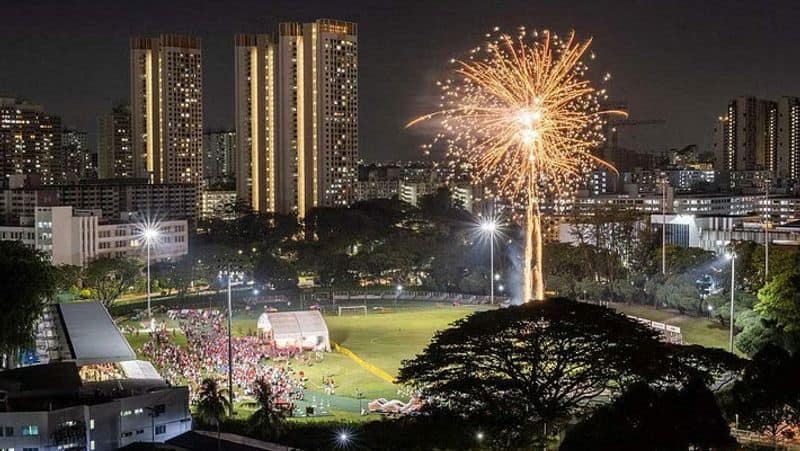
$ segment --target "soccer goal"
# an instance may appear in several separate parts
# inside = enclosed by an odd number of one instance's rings
[[[366,316],[367,314],[367,305],[358,305],[354,306],[338,306],[338,316],[349,315],[360,315],[363,311],[363,315]]]

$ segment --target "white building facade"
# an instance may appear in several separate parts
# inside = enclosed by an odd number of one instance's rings
[[[0,240],[17,240],[48,255],[51,262],[55,265],[69,264],[82,266],[93,260],[104,257],[142,256],[144,249],[140,235],[141,226],[136,222],[100,222],[101,213],[97,210],[75,210],[67,205],[59,207],[36,207],[33,222],[28,224],[0,226]],[[160,222],[158,243],[151,248],[151,258],[157,261],[180,257],[188,253],[188,225],[186,220],[168,220]]]

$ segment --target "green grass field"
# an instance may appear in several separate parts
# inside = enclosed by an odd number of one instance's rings
[[[381,312],[369,311],[368,315],[326,316],[331,340],[349,349],[362,359],[396,377],[403,360],[410,359],[423,350],[437,331],[446,328],[455,321],[477,310],[472,307],[431,306],[427,308],[418,308]],[[377,397],[394,398],[405,398],[398,390],[398,386],[384,381],[341,353],[333,352],[325,354],[323,361],[298,367],[308,375],[309,384],[305,399],[322,398],[323,387],[321,383],[324,378],[333,378],[337,385],[336,396],[324,398],[330,402],[329,410],[332,416],[302,419],[302,421],[324,421],[333,419],[339,421],[360,421],[374,419],[374,416],[362,417],[358,415],[359,408],[358,393],[362,395],[363,405]],[[673,311],[659,310],[644,306],[615,304],[614,308],[623,313],[675,325],[681,327],[686,343],[723,348],[727,347],[727,330],[708,320],[680,315]],[[243,335],[255,332],[259,310],[252,310],[237,314],[233,321],[234,335]],[[126,336],[133,348],[138,350],[147,339],[147,334],[141,333]],[[179,345],[186,345],[186,337],[178,332],[174,338]],[[237,406],[238,415],[249,416],[250,410],[245,406]]]
[[[697,344],[708,347],[728,349],[729,343],[729,333],[728,329],[705,318],[691,317],[669,310],[658,310],[652,307],[639,305],[613,304],[613,308],[622,313],[672,325],[680,327],[684,338],[684,342],[688,344]]]
[[[423,350],[437,331],[445,328],[453,322],[475,311],[472,307],[454,308],[450,306],[435,307],[418,308],[382,313],[370,311],[367,316],[354,315],[344,316],[326,315],[331,340],[349,349],[371,364],[395,376],[403,360],[411,358]],[[392,398],[404,398],[398,391],[398,386],[387,382],[365,369],[345,355],[336,352],[326,353],[323,362],[298,366],[310,378],[306,398],[321,397],[323,389],[321,383],[323,378],[333,378],[336,382],[336,396],[330,398],[330,411],[334,416],[319,417],[319,421],[334,419],[348,421],[363,419],[374,419],[374,416],[360,417],[358,396],[360,392],[365,408],[367,402],[379,397]],[[253,310],[234,315],[232,330],[236,336],[255,332],[259,311]],[[147,339],[147,333],[125,335],[134,349],[138,350]],[[237,406],[237,412],[244,417],[250,415],[247,406]],[[174,339],[181,345],[186,345],[186,337],[178,332]],[[174,327],[172,323],[168,321],[168,327]]]

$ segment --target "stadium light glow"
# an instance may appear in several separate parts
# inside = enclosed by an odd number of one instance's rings
[[[351,446],[354,439],[354,432],[350,429],[340,429],[335,432],[334,440],[337,448],[344,449],[348,448]]]
[[[153,246],[158,244],[159,238],[161,234],[161,224],[157,219],[145,218],[136,223],[136,232],[139,243],[146,245],[147,285],[147,315],[151,320],[151,329],[155,328],[151,313],[151,251]]]

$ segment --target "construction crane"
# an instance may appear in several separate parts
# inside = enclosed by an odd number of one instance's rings
[[[608,117],[603,129],[605,141],[599,150],[601,154],[602,158],[620,168],[622,162],[619,154],[620,150],[618,143],[618,129],[622,128],[664,124],[667,122],[662,119],[652,119],[634,120],[630,119],[628,114],[629,108],[627,102],[606,102],[600,107],[606,111],[619,111],[626,114],[613,115]]]

